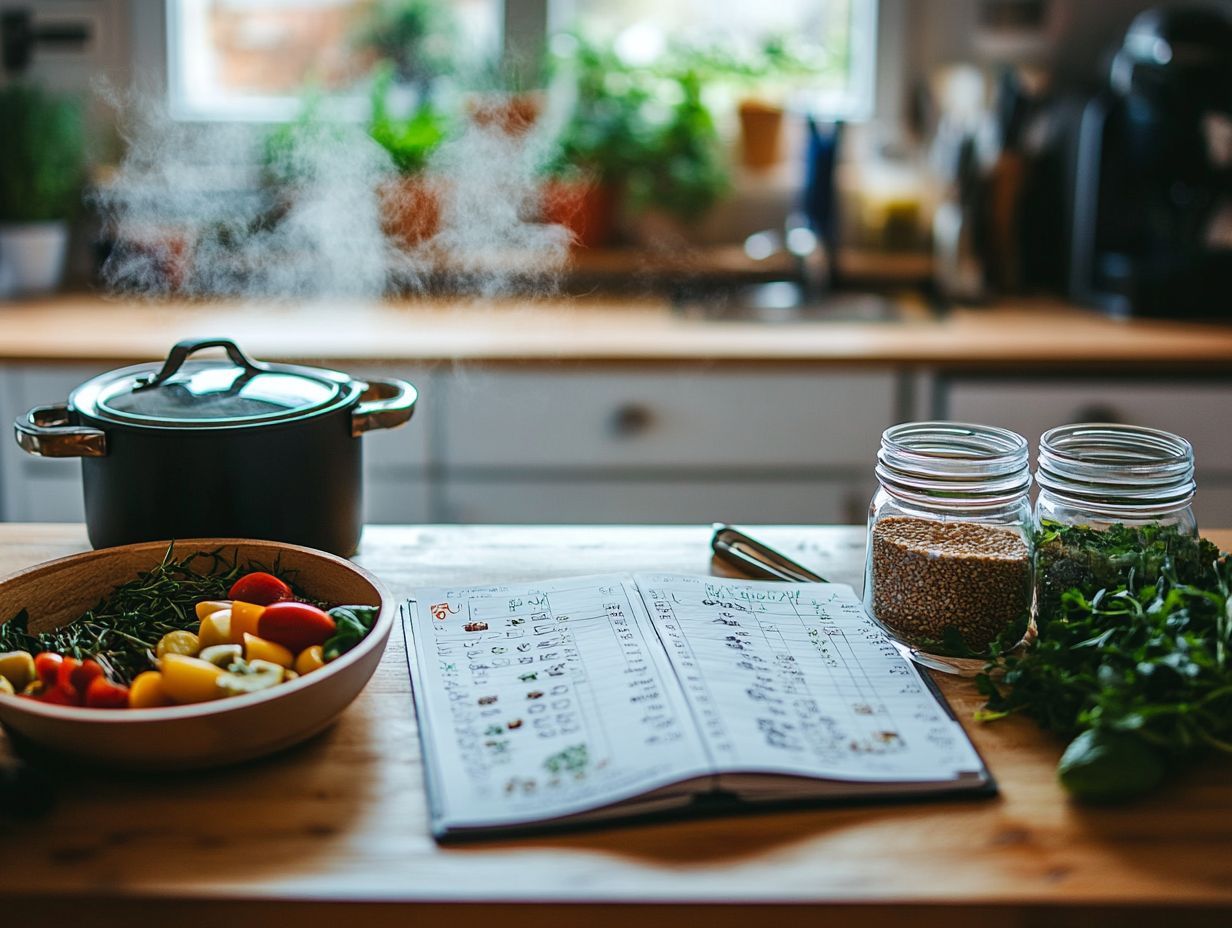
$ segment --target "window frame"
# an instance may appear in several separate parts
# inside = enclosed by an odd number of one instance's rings
[[[133,51],[138,74],[148,75],[156,89],[162,88],[171,118],[185,122],[243,122],[274,123],[293,118],[299,107],[298,101],[282,97],[264,98],[221,109],[196,106],[182,85],[182,71],[173,64],[182,33],[182,0],[160,0],[141,5],[144,12],[133,11]],[[853,51],[861,60],[853,65],[856,86],[848,96],[848,104],[824,116],[859,123],[885,120],[898,111],[903,90],[885,79],[900,68],[888,68],[886,63],[895,61],[906,42],[902,34],[905,0],[857,0],[862,27],[872,36]],[[500,44],[504,58],[510,62],[529,61],[542,52],[550,33],[560,27],[569,3],[550,0],[504,0],[500,28]],[[344,112],[362,112],[362,100],[341,103]]]

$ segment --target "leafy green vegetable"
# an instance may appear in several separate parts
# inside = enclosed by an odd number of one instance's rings
[[[991,661],[976,682],[989,701],[980,717],[987,721],[1013,713],[1024,713],[1049,730],[1070,738],[1092,729],[1096,733],[1070,747],[1061,770],[1062,782],[1080,797],[1095,792],[1100,799],[1124,798],[1157,782],[1148,756],[1156,754],[1169,763],[1212,749],[1232,753],[1232,603],[1232,564],[1210,542],[1185,535],[1173,528],[1114,526],[1105,531],[1045,524],[1036,545],[1052,586],[1041,594],[1039,638],[1031,649]],[[1121,784],[1108,784],[1106,773],[1119,765],[1106,759],[1109,751],[1119,759]],[[1125,738],[1139,742],[1134,749]]]
[[[335,634],[325,641],[323,648],[323,656],[326,662],[331,661],[355,647],[373,627],[379,612],[377,607],[358,605],[346,605],[330,609],[329,614],[335,621],[336,627]]]
[[[1069,792],[1084,801],[1102,803],[1113,803],[1147,791],[1164,779],[1165,767],[1158,752],[1134,734],[1103,729],[1090,729],[1077,736],[1066,749],[1058,765],[1058,778]]]

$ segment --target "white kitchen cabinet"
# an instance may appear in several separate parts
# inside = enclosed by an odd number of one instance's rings
[[[81,521],[84,517],[81,483],[80,459],[57,459],[33,457],[21,450],[13,439],[12,422],[34,406],[64,403],[73,388],[115,365],[8,365],[0,366],[0,513],[6,521]]]
[[[449,378],[440,401],[446,427],[441,451],[443,467],[620,469],[625,468],[686,468],[718,471],[739,467],[870,468],[883,429],[892,422],[896,399],[896,380],[891,372],[826,372],[804,368],[779,372],[702,370],[606,372],[541,369],[463,372]]]
[[[1041,433],[1054,426],[1081,421],[1113,421],[1166,430],[1184,436],[1194,447],[1198,493],[1194,507],[1200,523],[1209,526],[1232,526],[1232,383],[1225,381],[1152,380],[1141,378],[1112,378],[1089,380],[955,377],[938,379],[935,402],[942,418],[999,425],[1023,434],[1031,444],[1033,462]]]
[[[442,486],[442,521],[565,524],[583,522],[660,524],[712,522],[813,524],[863,522],[873,487],[871,480],[813,479],[799,477],[731,479],[664,477],[654,479],[605,477],[572,474],[555,477],[519,477],[476,479],[446,478]]]

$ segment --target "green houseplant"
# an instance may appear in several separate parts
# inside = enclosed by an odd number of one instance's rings
[[[727,176],[713,119],[702,99],[702,80],[698,71],[675,59],[652,66],[629,66],[609,47],[578,40],[569,65],[576,82],[573,109],[560,134],[549,172],[557,191],[564,185],[586,184],[590,201],[605,196],[612,202],[619,199],[630,212],[667,218],[668,223],[688,225],[701,217],[726,190]],[[577,227],[595,207],[584,200],[572,222],[564,222],[578,234]],[[550,219],[552,202],[550,195],[545,201]],[[661,101],[667,99],[676,101],[666,108]]]
[[[641,114],[649,95],[611,48],[573,38],[569,57],[557,63],[560,72],[569,78],[573,105],[556,139],[553,153],[546,166],[543,199],[544,219],[569,228],[576,244],[582,247],[598,247],[608,243],[613,232],[618,198],[624,191],[644,145],[644,121]]]
[[[79,207],[84,171],[84,136],[80,109],[73,101],[51,95],[27,83],[13,82],[0,91],[0,126],[4,126],[5,144],[0,146],[0,293],[34,295],[54,291],[62,282],[68,239],[68,221]]]
[[[394,76],[392,69],[385,67],[377,72],[371,96],[371,115],[368,134],[388,153],[398,173],[398,178],[381,186],[382,222],[385,233],[406,246],[413,246],[433,236],[439,228],[441,207],[439,190],[426,173],[430,158],[448,134],[448,119],[424,96],[409,117],[399,118],[392,115],[387,101]]]
[[[657,208],[686,224],[698,221],[728,188],[728,177],[719,138],[712,115],[702,100],[702,80],[697,70],[687,68],[672,72],[670,79],[678,88],[679,101],[671,108],[667,119],[648,132],[643,152],[630,176],[630,198],[634,207],[644,210]]]

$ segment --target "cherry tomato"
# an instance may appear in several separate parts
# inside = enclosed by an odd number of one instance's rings
[[[51,652],[42,652],[35,657],[35,669],[37,677],[44,687],[53,687],[56,683],[60,667],[64,660],[61,655]]]
[[[93,680],[103,676],[103,669],[97,662],[91,659],[85,659],[71,673],[70,680],[72,687],[80,694],[86,694]]]
[[[266,606],[280,601],[292,599],[293,595],[291,588],[280,579],[268,573],[254,572],[241,577],[234,583],[229,592],[229,598],[256,605]]]
[[[81,705],[84,695],[84,691],[76,686],[74,680],[76,675],[81,673],[82,661],[72,657],[63,657],[58,667],[54,685],[46,686],[43,693],[44,701],[54,702],[67,705]],[[57,698],[51,698],[53,694],[57,694]]]
[[[312,605],[298,602],[278,602],[267,607],[260,617],[258,623],[258,636],[286,647],[294,654],[298,654],[308,647],[324,643],[335,631],[335,621],[326,612]]]
[[[75,691],[57,685],[46,688],[42,693],[38,694],[35,698],[42,702],[68,706],[77,706],[81,704]]]
[[[127,708],[129,699],[129,688],[112,682],[100,676],[91,680],[85,694],[84,706],[95,708]]]

